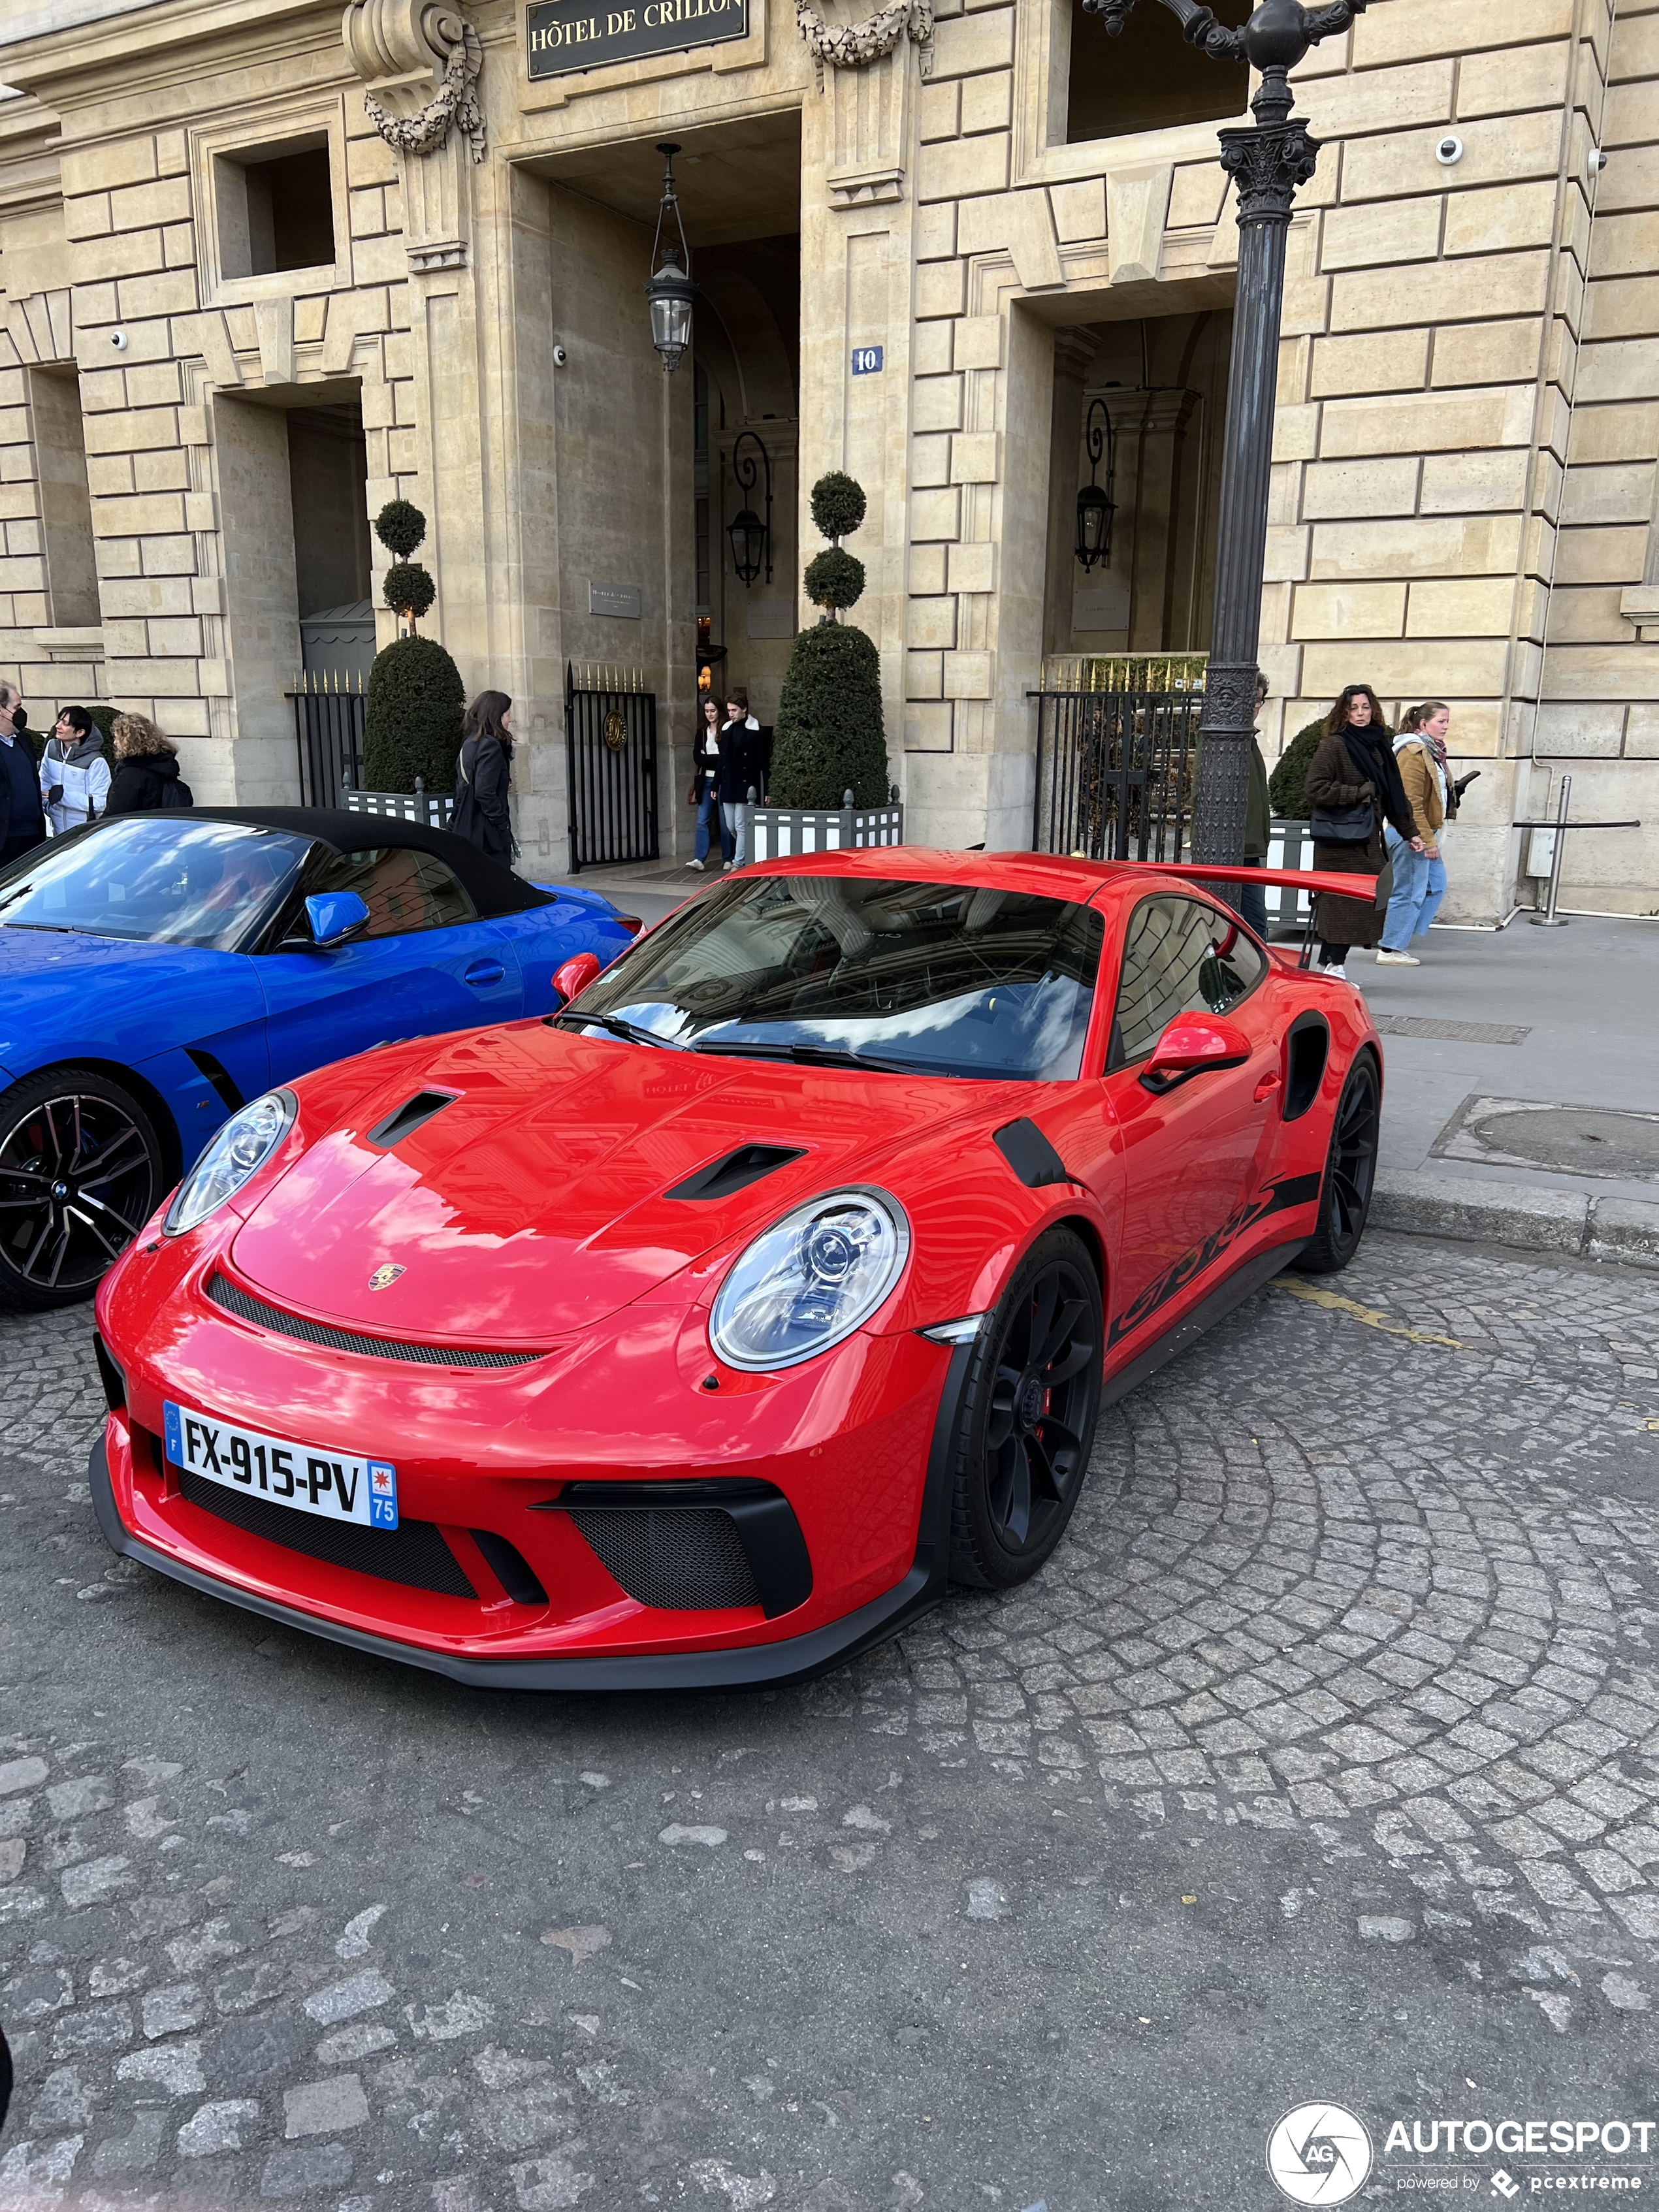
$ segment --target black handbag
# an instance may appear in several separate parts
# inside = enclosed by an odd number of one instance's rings
[[[1374,803],[1369,799],[1345,808],[1314,808],[1310,823],[1314,842],[1329,844],[1363,847],[1370,842],[1375,822]]]

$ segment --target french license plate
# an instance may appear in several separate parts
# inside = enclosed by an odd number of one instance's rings
[[[164,1401],[165,1451],[171,1463],[222,1486],[327,1519],[388,1530],[398,1527],[397,1476],[393,1464],[251,1431]]]

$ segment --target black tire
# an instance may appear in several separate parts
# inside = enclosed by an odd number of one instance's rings
[[[1352,1260],[1362,1241],[1374,1192],[1380,1137],[1380,1083],[1375,1060],[1370,1052],[1362,1052],[1351,1067],[1336,1109],[1319,1203],[1319,1230],[1292,1263],[1297,1270],[1318,1274],[1340,1272]]]
[[[116,1083],[89,1070],[70,1066],[27,1078],[0,1094],[0,1306],[33,1311],[64,1306],[90,1296],[108,1266],[138,1231],[166,1187],[161,1150],[151,1120],[135,1097]]]
[[[975,1342],[957,1438],[950,1572],[954,1583],[1001,1590],[1025,1582],[1044,1564],[1064,1533],[1086,1475],[1100,1403],[1104,1334],[1101,1285],[1091,1254],[1077,1234],[1064,1229],[1048,1231],[1034,1245]]]

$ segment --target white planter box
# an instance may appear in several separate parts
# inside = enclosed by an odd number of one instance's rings
[[[903,807],[896,802],[873,808],[798,809],[756,805],[747,807],[748,833],[745,848],[750,860],[760,861],[835,850],[896,846],[903,842]]]
[[[1313,868],[1313,843],[1308,821],[1273,817],[1270,822],[1268,850],[1265,865],[1273,870],[1310,871]],[[1312,902],[1310,895],[1287,887],[1268,886],[1266,892],[1268,927],[1301,933],[1310,918]]]
[[[349,788],[343,794],[347,811],[418,822],[434,828],[448,828],[453,811],[453,793],[407,794],[374,792]]]

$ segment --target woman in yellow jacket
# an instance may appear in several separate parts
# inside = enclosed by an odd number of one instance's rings
[[[1416,850],[1388,825],[1387,842],[1393,869],[1393,884],[1376,958],[1379,964],[1422,964],[1409,948],[1413,939],[1426,935],[1447,889],[1447,875],[1438,839],[1445,823],[1455,818],[1461,787],[1449,781],[1446,744],[1450,709],[1444,702],[1430,701],[1407,710],[1393,744],[1401,779],[1422,838],[1422,850]]]

